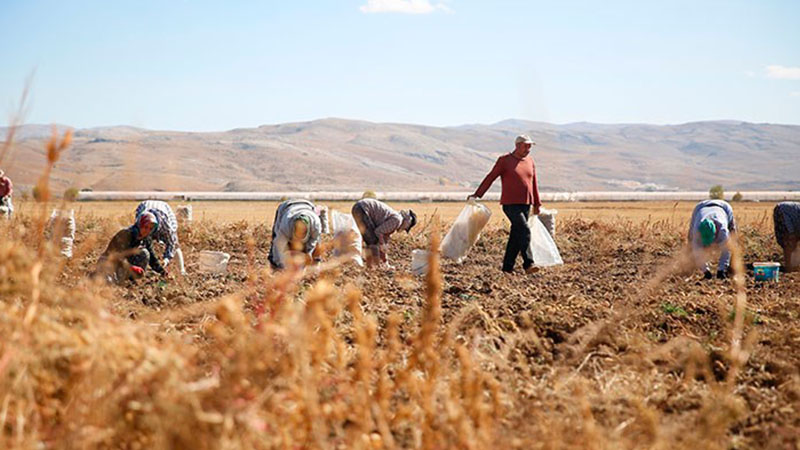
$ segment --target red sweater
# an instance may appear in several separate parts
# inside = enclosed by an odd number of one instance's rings
[[[502,191],[500,203],[504,205],[511,204],[531,204],[537,207],[541,206],[536,177],[534,160],[529,156],[520,159],[510,153],[499,158],[490,172],[484,179],[474,194],[478,197],[482,197],[499,175],[501,179]]]
[[[13,185],[11,181],[8,177],[4,176],[0,178],[0,198],[12,195],[13,191]]]

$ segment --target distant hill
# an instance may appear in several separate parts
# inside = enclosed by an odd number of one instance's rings
[[[185,132],[146,130],[129,126],[76,129],[73,147],[66,152],[52,176],[57,193],[69,186],[99,190],[212,190],[216,191],[317,190],[469,190],[478,184],[499,155],[512,150],[514,135],[528,132],[538,144],[533,150],[541,188],[548,191],[601,190],[704,190],[717,183],[729,190],[800,190],[800,126],[724,121],[699,122],[674,125],[572,123],[560,125],[511,119],[490,125],[441,127],[331,119],[271,125],[218,132]],[[27,125],[19,129],[13,153],[2,163],[17,185],[24,188],[36,182],[44,163],[44,144],[52,131],[50,126]]]

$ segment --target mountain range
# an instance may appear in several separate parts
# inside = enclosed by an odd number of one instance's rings
[[[531,151],[536,163],[540,189],[547,191],[705,190],[718,183],[728,190],[800,190],[800,126],[726,121],[696,122],[674,125],[572,123],[561,125],[512,119],[489,125],[478,124],[447,127],[371,122],[331,118],[305,122],[278,124],[216,132],[159,131],[126,126],[75,129],[73,144],[62,156],[51,176],[55,192],[70,187],[97,190],[263,191],[302,191],[323,190],[440,191],[473,189],[492,166],[497,157],[513,149],[514,136],[523,133],[529,134],[537,144]],[[17,129],[14,147],[0,164],[21,189],[34,185],[45,164],[45,144],[53,129],[50,125],[25,125]],[[5,139],[8,130],[0,128],[0,138]]]

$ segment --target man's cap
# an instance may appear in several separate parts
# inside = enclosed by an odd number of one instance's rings
[[[515,139],[515,144],[525,143],[533,145],[535,145],[535,144],[529,136],[525,134],[520,134],[522,135],[518,135]]]
[[[407,214],[411,217],[411,221],[406,232],[407,233],[411,232],[411,230],[417,223],[417,214],[413,211],[409,209]]]
[[[710,219],[704,219],[699,226],[699,230],[701,241],[703,246],[708,246],[712,244],[716,236],[716,226],[714,222]]]

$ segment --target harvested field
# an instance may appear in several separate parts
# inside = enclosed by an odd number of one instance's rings
[[[389,251],[397,270],[391,274],[331,263],[321,274],[271,273],[266,268],[272,203],[194,203],[195,223],[180,230],[189,276],[163,280],[154,275],[118,288],[91,283],[86,277],[114,230],[130,222],[135,203],[79,204],[75,259],[65,264],[38,244],[36,207],[22,204],[16,221],[0,224],[0,346],[1,447],[152,448],[736,448],[794,448],[800,441],[800,274],[783,274],[778,284],[756,284],[748,273],[739,285],[733,280],[703,281],[698,273],[687,271],[680,259],[691,203],[558,204],[557,242],[566,265],[530,275],[504,276],[499,269],[508,226],[497,207],[487,230],[461,266],[446,260],[425,279],[409,274],[410,251],[428,246],[460,210],[460,204],[411,204],[425,216],[415,233],[397,235]],[[740,246],[744,262],[780,260],[772,233],[771,204],[733,204],[741,227]],[[212,276],[197,274],[193,256],[207,248],[232,254],[227,275]]]

